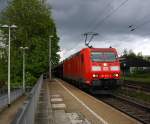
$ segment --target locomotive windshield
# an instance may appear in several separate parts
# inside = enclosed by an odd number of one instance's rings
[[[91,55],[92,61],[100,62],[104,62],[105,60],[105,62],[112,61],[116,61],[116,54],[113,52],[91,52]]]

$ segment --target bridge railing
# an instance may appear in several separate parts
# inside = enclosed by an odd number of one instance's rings
[[[37,106],[38,99],[40,91],[43,81],[43,75],[41,75],[36,84],[33,88],[29,94],[28,100],[26,101],[25,101],[24,105],[18,112],[15,118],[11,124],[34,124],[35,119],[35,115]]]

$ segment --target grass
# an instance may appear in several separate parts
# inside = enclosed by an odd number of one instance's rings
[[[145,78],[135,77],[125,77],[125,80],[136,81],[140,83],[150,84],[150,76],[149,78]]]
[[[142,72],[144,73],[136,73],[125,76],[125,80],[136,81],[140,83],[150,84],[150,73],[149,72],[147,73]],[[122,78],[123,79],[124,79],[123,75]]]

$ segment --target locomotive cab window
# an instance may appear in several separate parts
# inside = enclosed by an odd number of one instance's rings
[[[91,52],[91,57],[92,61],[100,62],[104,62],[105,60],[105,62],[112,61],[116,61],[117,57],[117,55],[113,52],[99,52],[95,51],[97,52]]]

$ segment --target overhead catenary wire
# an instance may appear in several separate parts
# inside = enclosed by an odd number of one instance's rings
[[[114,9],[107,15],[94,26],[93,27],[91,30],[92,31],[96,30],[97,28],[101,26],[104,22],[116,12],[130,0],[123,0],[125,1],[121,2],[122,3],[118,5],[120,6],[118,6]]]
[[[141,24],[137,25],[133,25],[130,30],[131,31],[135,31],[137,29],[143,27],[141,26],[145,26],[145,25],[150,23],[150,20],[147,21]]]
[[[120,5],[115,8],[102,19],[103,20],[97,21],[99,22],[95,25],[94,26],[91,31],[94,31],[95,30],[102,25],[105,21],[106,20],[111,16],[117,11],[130,0],[124,0],[124,1],[120,3],[122,4],[118,4]],[[67,53],[75,48],[74,46],[73,48],[72,48],[68,50],[67,49]],[[109,6],[112,4],[110,3],[109,3],[105,6]],[[90,38],[93,39],[93,37]],[[84,39],[87,40],[87,39],[88,38]],[[93,23],[92,22],[92,24],[93,24]],[[91,40],[90,41],[91,43]]]
[[[65,53],[65,54],[72,51],[73,50],[78,47],[79,47],[79,45],[83,42],[79,42],[79,43],[69,49],[65,49],[67,50]]]
[[[130,0],[123,0],[125,1],[121,2],[122,3],[118,5],[120,6],[118,6],[109,13],[101,20],[99,21],[98,19],[98,23],[97,21],[96,25],[94,25],[94,27],[90,30],[93,31],[95,30],[102,25],[105,21],[106,20],[111,16],[117,11]],[[89,44],[92,40],[95,35],[92,35],[88,33],[90,32],[84,34],[85,38],[85,45],[89,47],[93,47],[91,46],[89,46]],[[91,37],[87,43],[88,35],[91,35]],[[112,5],[111,4],[110,1],[107,5],[108,6]]]
[[[65,60],[68,57],[77,52],[77,51],[75,51],[77,47],[79,47],[80,44],[81,44],[81,42],[79,42],[77,45],[69,49],[65,49],[65,52],[63,53],[63,55],[65,54],[65,56],[63,56],[63,60],[62,61]],[[75,52],[71,52],[71,51],[75,51]],[[70,53],[69,52],[70,52]],[[69,53],[69,54],[68,53]],[[71,54],[70,54],[71,53]],[[68,55],[67,55],[68,54]]]
[[[106,10],[108,11],[109,10],[105,8],[107,8],[111,6],[113,0],[110,0],[103,8],[98,11],[100,11],[99,15],[100,15],[104,14]],[[88,32],[92,27],[94,21],[99,19],[100,17],[101,16],[96,16],[96,20],[95,18],[93,19],[91,19],[90,23],[86,26],[88,27],[87,30]],[[97,22],[96,21],[96,23],[97,23]]]
[[[147,21],[143,23],[140,23],[141,19],[143,22],[143,19],[148,18],[146,17],[150,16],[150,14],[146,14],[148,15],[145,15],[139,19],[134,21],[134,23],[132,23],[127,27],[130,28],[130,31],[134,31],[134,30],[143,26],[149,23],[150,23],[150,20]]]

